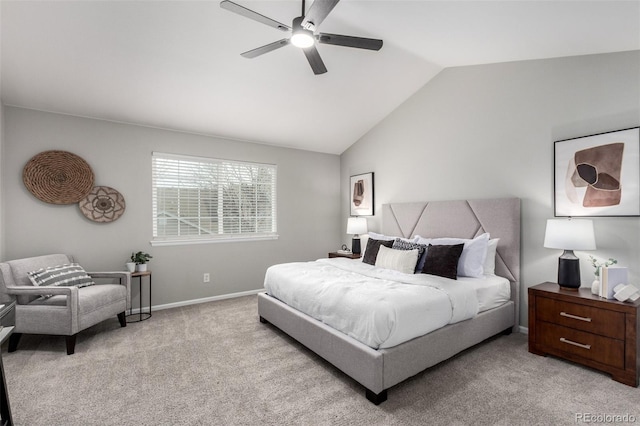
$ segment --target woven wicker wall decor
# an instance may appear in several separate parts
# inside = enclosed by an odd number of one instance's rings
[[[28,161],[23,170],[23,181],[27,189],[37,198],[45,202],[55,204],[70,204],[77,203],[89,193],[94,185],[94,174],[88,163],[80,157],[70,152],[58,150],[40,152]]]
[[[84,216],[95,222],[106,223],[115,221],[124,213],[126,205],[123,195],[113,188],[106,186],[96,186],[90,191],[88,195],[79,202],[79,207]]]

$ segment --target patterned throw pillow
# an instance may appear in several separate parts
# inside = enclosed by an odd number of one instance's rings
[[[418,260],[415,269],[414,273],[419,273],[421,272],[425,262],[427,245],[423,244],[414,243],[400,238],[396,238],[392,246],[393,249],[402,250],[411,250],[418,249]]]
[[[73,263],[44,268],[34,271],[28,272],[28,277],[34,286],[71,286],[84,287],[96,284],[92,279],[78,263]],[[50,295],[42,297],[50,297]]]

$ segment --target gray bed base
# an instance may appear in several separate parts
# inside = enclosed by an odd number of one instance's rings
[[[472,238],[485,232],[490,232],[492,238],[500,238],[496,258],[496,274],[507,277],[511,283],[511,300],[501,306],[481,313],[472,319],[449,325],[391,348],[375,350],[264,293],[258,294],[258,311],[261,322],[271,323],[329,362],[365,387],[367,399],[377,405],[387,400],[387,389],[418,373],[447,359],[458,353],[500,333],[507,333],[518,329],[520,238],[520,199],[497,199],[391,204],[383,205],[383,234],[409,237],[415,235],[426,237],[449,236],[465,238]],[[446,217],[446,224],[438,225],[442,219]]]
[[[261,321],[271,323],[332,364],[365,387],[367,399],[377,405],[387,399],[387,389],[456,354],[501,332],[511,332],[513,324],[514,304],[510,302],[497,308],[482,313],[473,319],[449,325],[425,335],[391,348],[376,350],[367,346],[264,293],[258,293],[258,308]]]

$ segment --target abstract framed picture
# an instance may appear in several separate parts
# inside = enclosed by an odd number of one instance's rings
[[[356,175],[350,177],[350,190],[349,194],[350,200],[350,216],[370,216],[374,215],[374,173],[372,172]]]
[[[582,216],[640,216],[640,127],[626,129],[557,141],[554,142],[554,216],[559,217]]]

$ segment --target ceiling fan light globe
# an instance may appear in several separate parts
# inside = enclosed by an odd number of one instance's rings
[[[307,48],[313,46],[315,42],[314,37],[306,31],[302,30],[294,33],[291,38],[291,43],[295,46],[299,48]]]

